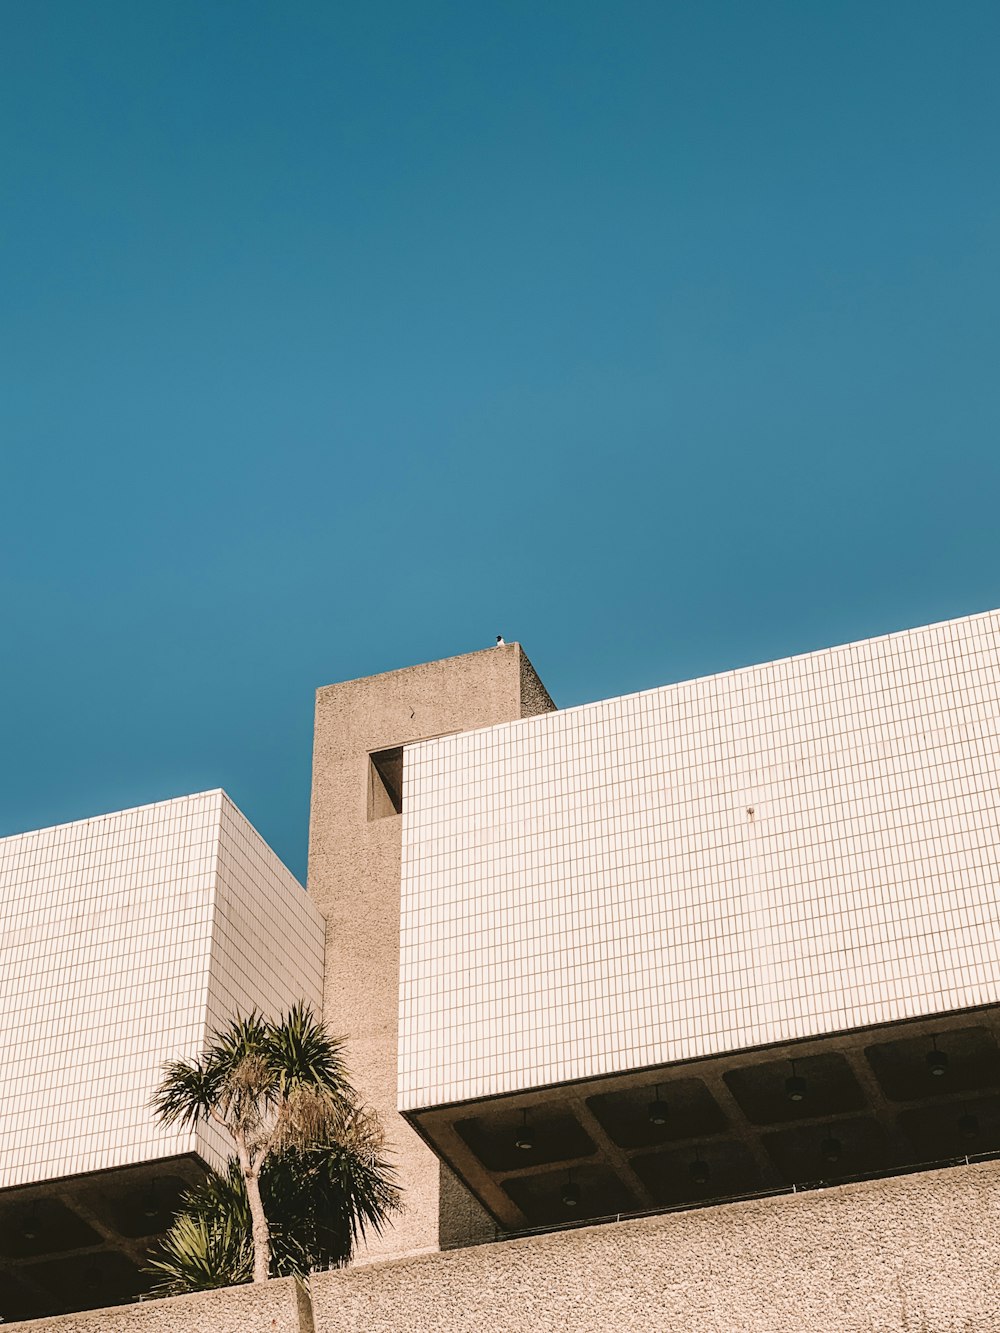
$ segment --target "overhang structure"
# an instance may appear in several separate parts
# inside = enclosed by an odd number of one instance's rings
[[[1000,614],[993,612],[405,747],[402,788],[402,885],[398,1102],[400,1110],[508,1231],[895,1171],[1000,1149],[1000,914],[996,881],[1000,859]]]

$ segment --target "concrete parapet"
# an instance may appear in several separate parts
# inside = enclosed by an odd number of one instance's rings
[[[479,1333],[485,1328],[522,1333],[559,1329],[579,1333],[656,1329],[663,1333],[996,1333],[1000,1321],[1000,1164],[991,1162],[541,1235],[312,1276],[311,1289],[317,1333]]]
[[[1000,1162],[990,1162],[528,1237],[312,1275],[309,1296],[293,1279],[4,1326],[25,1333],[478,1333],[485,1329],[506,1333],[646,1333],[650,1328],[662,1333],[996,1333],[1000,1323]]]
[[[308,1295],[294,1278],[273,1280],[262,1286],[243,1286],[184,1296],[4,1325],[4,1333],[165,1333],[314,1333]]]

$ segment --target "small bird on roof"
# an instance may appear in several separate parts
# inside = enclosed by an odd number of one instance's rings
[[[498,634],[496,638],[496,647],[505,646],[505,641],[502,635]]]

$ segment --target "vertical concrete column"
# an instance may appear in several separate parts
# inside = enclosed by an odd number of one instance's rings
[[[385,1258],[474,1240],[484,1221],[478,1206],[446,1170],[396,1111],[402,818],[392,806],[393,756],[371,759],[416,740],[508,722],[555,708],[519,644],[510,645],[321,688],[316,697],[308,891],[327,920],[324,1014],[331,1030],[348,1038],[347,1059],[360,1092],[381,1116],[404,1193],[404,1211],[383,1238],[371,1238],[364,1259]]]

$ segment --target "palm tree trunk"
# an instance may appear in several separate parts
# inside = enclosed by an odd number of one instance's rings
[[[258,1171],[250,1169],[244,1171],[247,1196],[251,1216],[253,1249],[253,1283],[266,1282],[270,1276],[271,1247],[269,1226],[263,1206],[260,1192]]]

